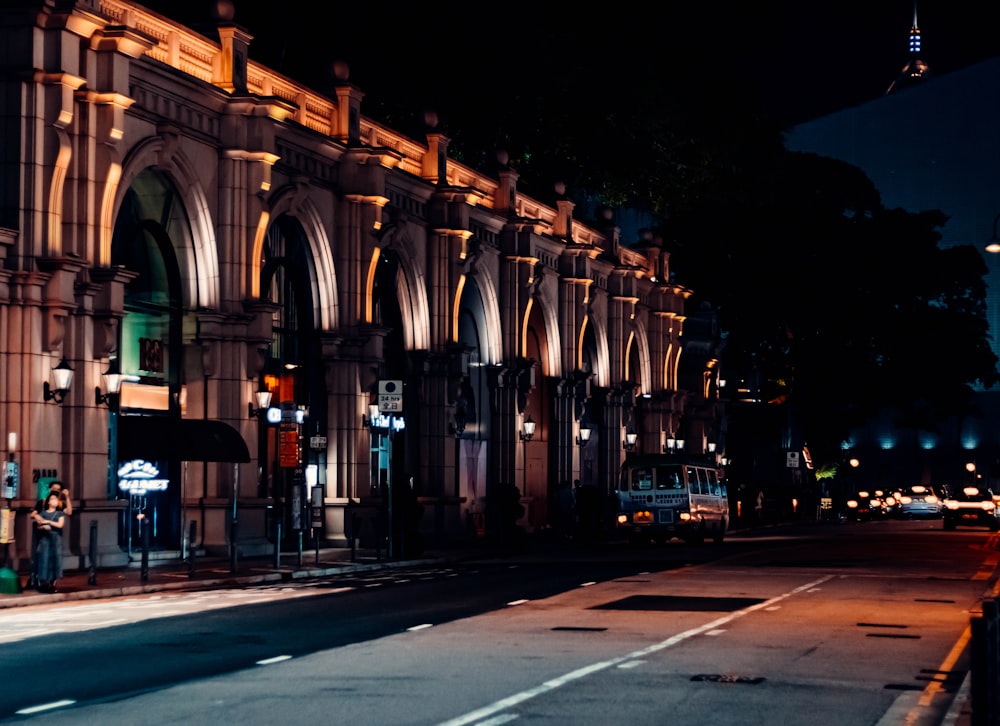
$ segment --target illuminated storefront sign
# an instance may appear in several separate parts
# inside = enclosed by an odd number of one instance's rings
[[[122,464],[118,470],[118,485],[120,490],[132,494],[141,495],[149,492],[166,491],[169,485],[169,479],[159,477],[159,469],[155,464],[141,459],[134,459]]]

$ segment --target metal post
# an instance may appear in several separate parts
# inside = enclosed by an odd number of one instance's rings
[[[351,531],[350,535],[351,545],[351,562],[356,562],[357,528],[358,516],[356,512],[352,512],[350,520],[351,524]]]
[[[275,541],[273,567],[276,569],[280,568],[280,544],[282,536],[282,523],[280,518],[277,518],[275,524]]]
[[[982,602],[983,615],[971,619],[971,684],[972,722],[973,726],[990,726],[997,723],[998,713],[996,702],[996,687],[998,672],[998,642],[997,632],[1000,621],[1000,611],[996,598]]]
[[[238,521],[234,516],[231,521],[230,530],[230,572],[234,574],[237,572],[237,564],[238,552],[237,548],[238,526]]]
[[[142,544],[141,561],[140,576],[141,582],[145,583],[148,581],[149,569],[150,536],[151,536],[150,528],[144,515],[140,522]]]
[[[390,561],[394,559],[395,555],[393,517],[393,486],[392,481],[393,459],[392,455],[393,433],[394,416],[389,415],[389,425],[387,433],[387,458],[388,466],[386,479],[387,483],[387,556]]]
[[[96,567],[98,535],[98,524],[96,520],[92,520],[90,524],[89,535],[89,563],[88,584],[92,586],[96,584]]]
[[[190,523],[189,545],[188,550],[189,554],[188,565],[188,577],[191,578],[194,576],[196,567],[197,533],[197,520],[192,520]]]

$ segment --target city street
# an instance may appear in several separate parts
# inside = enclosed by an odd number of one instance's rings
[[[7,677],[0,703],[0,717],[42,724],[100,723],[188,723],[499,724],[509,722],[563,724],[774,724],[943,724],[968,671],[968,625],[983,596],[993,592],[997,537],[984,530],[943,531],[939,520],[764,528],[728,538],[722,545],[687,546],[679,543],[637,548],[616,542],[590,547],[566,545],[521,555],[392,570],[378,570],[287,584],[18,608],[0,612],[0,665]]]

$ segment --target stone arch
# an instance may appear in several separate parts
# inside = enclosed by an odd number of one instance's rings
[[[396,255],[399,262],[396,282],[397,288],[397,296],[403,317],[404,346],[406,350],[428,350],[430,346],[430,317],[426,286],[426,272],[411,237],[404,225],[391,225],[379,238],[380,253],[390,252]],[[371,284],[373,277],[369,274],[369,283],[365,294],[370,297],[372,293]],[[371,264],[378,265],[378,259],[374,258]]]
[[[540,374],[552,377],[558,377],[563,375],[563,367],[560,353],[562,346],[557,307],[544,286],[540,286],[536,295],[532,298],[522,323],[522,330],[527,332],[531,308],[538,306],[543,324],[545,343],[539,363],[541,367]],[[528,357],[526,349],[522,348],[521,356]]]
[[[650,358],[648,334],[644,325],[637,321],[631,328],[630,333],[632,337],[626,349],[626,358],[624,362],[627,375],[632,382],[638,386],[639,392],[644,393],[652,393],[652,376]],[[639,375],[638,381],[631,378],[631,371],[637,371]]]
[[[483,316],[483,331],[480,349],[483,364],[492,365],[501,361],[503,356],[502,347],[500,308],[495,282],[491,276],[477,268],[473,268],[465,275],[475,283],[479,294]]]
[[[196,168],[177,146],[177,139],[168,133],[160,136],[148,138],[136,145],[124,159],[121,177],[115,193],[114,209],[102,209],[98,262],[101,267],[111,265],[113,229],[124,197],[139,174],[150,168],[164,175],[171,183],[182,202],[189,228],[187,238],[173,241],[183,275],[184,306],[189,309],[205,308],[218,309],[221,299],[220,269],[217,250],[219,245],[214,232],[214,224]]]
[[[611,377],[610,368],[610,357],[608,344],[607,321],[602,311],[592,307],[587,316],[588,324],[592,329],[596,351],[596,367],[594,371],[596,385],[605,388],[609,386]]]
[[[268,217],[271,224],[279,217],[286,214],[296,219],[304,230],[310,255],[306,265],[315,305],[314,312],[314,325],[317,330],[331,330],[339,326],[338,309],[337,278],[332,253],[332,246],[316,205],[299,186],[288,185],[278,189],[269,201]],[[260,280],[261,251],[264,243],[264,235],[257,235],[254,240],[249,274],[255,279]]]

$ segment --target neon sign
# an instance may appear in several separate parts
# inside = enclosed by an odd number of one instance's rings
[[[169,478],[159,478],[159,470],[155,464],[141,459],[134,459],[123,464],[118,468],[119,489],[132,494],[141,495],[151,492],[160,491],[166,491],[169,485]]]

